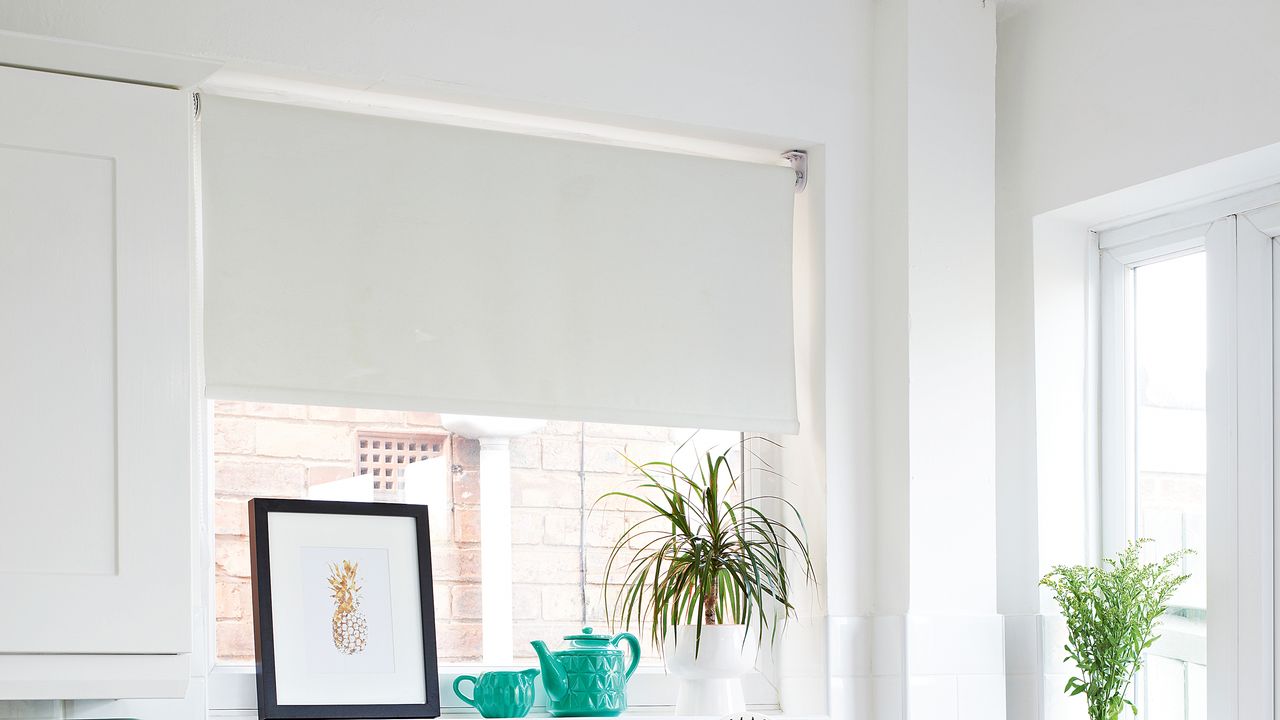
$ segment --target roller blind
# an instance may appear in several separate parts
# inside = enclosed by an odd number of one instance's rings
[[[205,95],[201,123],[206,393],[217,398],[776,432],[796,432],[791,280],[793,175],[788,168]]]

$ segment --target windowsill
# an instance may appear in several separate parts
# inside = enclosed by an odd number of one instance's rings
[[[623,713],[620,717],[665,717],[669,720],[723,720],[724,715],[673,715],[673,708],[651,707],[640,707]],[[786,715],[774,710],[763,710],[763,708],[750,708],[745,714],[750,718],[752,713],[762,714],[770,720],[829,720],[827,715]],[[209,710],[209,719],[242,719],[242,717],[257,717],[257,712],[250,710]],[[440,717],[480,717],[479,712],[448,709],[440,712]],[[536,711],[524,716],[528,719],[540,719],[551,715]],[[759,720],[764,720],[760,716],[756,715]]]
[[[208,676],[209,718],[256,718],[256,673],[253,665],[219,665],[212,668]],[[621,717],[665,717],[680,720],[702,720],[706,717],[673,715],[677,681],[660,666],[641,666],[630,680],[627,697],[634,707]],[[825,716],[780,714],[777,709],[777,695],[763,675],[757,673],[744,677],[744,688],[749,706],[748,719],[751,712],[764,713],[769,720],[826,720]],[[442,717],[480,717],[477,712],[461,703],[452,692],[452,681],[460,674],[474,674],[500,669],[522,669],[479,666],[444,665],[439,668],[440,695],[442,699]],[[536,706],[527,718],[548,718],[544,706]],[[710,716],[717,720],[722,720],[722,716]]]
[[[724,720],[724,715],[703,715],[699,716],[685,715],[675,715],[672,708],[641,708],[628,711],[619,717],[624,718],[646,718],[663,717],[672,720]],[[759,709],[749,709],[746,713],[747,718],[751,718],[753,713],[764,713],[768,720],[828,720],[827,716],[801,715],[789,715],[781,714],[775,710]],[[444,712],[441,717],[470,717],[477,718],[481,716],[473,711],[468,713],[462,712]],[[532,712],[525,718],[550,718],[551,716],[545,713]],[[764,720],[757,715],[757,720]]]

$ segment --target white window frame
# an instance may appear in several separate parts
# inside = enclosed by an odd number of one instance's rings
[[[1115,554],[1137,535],[1135,423],[1133,401],[1136,385],[1134,374],[1134,282],[1136,270],[1144,266],[1203,251],[1207,226],[1199,226],[1099,250],[1100,310],[1100,389],[1099,450],[1101,552],[1105,555]],[[1207,665],[1207,641],[1204,625],[1175,618],[1166,618],[1160,631],[1161,637],[1151,649],[1152,655],[1198,665]],[[1141,677],[1134,691],[1140,698],[1145,692]]]
[[[1101,486],[1100,499],[1101,553],[1110,554],[1120,551],[1135,534],[1136,520],[1133,441],[1135,424],[1130,401],[1134,393],[1132,332],[1133,310],[1133,274],[1138,267],[1204,250],[1206,225],[1148,238],[1120,246],[1106,246],[1099,237],[1100,321],[1099,363],[1100,377],[1099,457]]]
[[[256,677],[253,665],[217,662],[213,511],[212,403],[200,393],[193,401],[198,422],[193,423],[193,465],[197,466],[193,496],[193,546],[198,562],[193,584],[194,610],[193,681],[204,680],[207,717],[256,717]],[[662,133],[649,135],[625,128],[599,125],[586,134],[609,141],[756,162],[776,159],[774,150],[729,143],[711,142]],[[193,123],[192,233],[195,240],[192,307],[194,375],[196,388],[205,388],[203,334],[203,247],[200,194],[199,122]],[[778,646],[762,648],[755,671],[743,679],[747,707],[775,711],[781,706],[782,686],[788,679],[780,671],[784,640],[792,650],[803,648],[812,655],[815,638],[780,639]],[[635,709],[674,708],[679,683],[661,667],[639,667],[628,684],[628,704]],[[208,89],[242,97],[286,98],[304,105],[349,109],[345,104],[296,89],[281,90],[270,82],[263,86],[237,78],[227,83],[206,83]],[[747,491],[754,494],[788,496],[785,483],[778,479],[787,472],[782,454],[769,447],[759,447],[759,455],[768,457],[773,469],[763,472],[753,465],[747,475]],[[424,106],[407,112],[414,119],[490,127],[495,121],[483,107],[458,105],[445,111]],[[438,669],[442,715],[473,711],[454,695],[451,684],[458,675],[505,669],[501,666],[475,665],[443,665]],[[503,119],[496,124],[511,131],[581,138],[581,128],[561,120],[530,115]],[[405,118],[405,109],[375,104],[361,105],[364,112]],[[825,544],[812,545],[816,563],[825,562]],[[546,709],[538,704],[532,713]],[[776,441],[797,439],[773,437]]]
[[[1279,596],[1274,562],[1280,555],[1280,537],[1276,535],[1275,449],[1280,443],[1273,412],[1280,406],[1274,375],[1280,315],[1280,253],[1272,251],[1280,231],[1280,186],[1271,186],[1247,194],[1181,210],[1094,234],[1098,254],[1099,494],[1097,508],[1102,553],[1109,554],[1121,549],[1135,531],[1132,395],[1132,280],[1134,268],[1200,250],[1206,251],[1208,268],[1209,372],[1207,573],[1210,632],[1192,623],[1167,622],[1153,654],[1208,666],[1209,716],[1225,720],[1272,716],[1279,684],[1274,660],[1277,620],[1274,598]]]

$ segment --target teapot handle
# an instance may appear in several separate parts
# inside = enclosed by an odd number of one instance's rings
[[[610,640],[610,644],[616,646],[619,641],[625,641],[629,647],[630,653],[630,659],[629,664],[625,673],[625,678],[629,679],[637,668],[641,657],[641,644],[637,637],[630,633],[624,632],[615,636]]]
[[[470,681],[472,684],[472,691],[474,696],[475,685],[478,679],[468,675],[460,675],[455,680],[453,684],[453,689],[456,695],[464,702],[472,707],[476,706],[474,698],[464,695],[460,688],[460,684],[464,681]]]

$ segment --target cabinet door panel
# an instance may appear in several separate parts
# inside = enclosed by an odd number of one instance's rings
[[[0,491],[0,618],[0,653],[183,653],[190,645],[190,343],[188,191],[188,108],[184,95],[177,91],[0,67],[0,278]]]
[[[0,209],[6,241],[0,247],[0,307],[4,308],[7,349],[0,352],[0,377],[4,378],[3,412],[0,416],[0,473],[7,478],[0,504],[0,531],[15,541],[0,544],[0,573],[111,575],[117,571],[115,514],[97,511],[115,504],[116,492],[114,286],[113,167],[108,159],[0,146]],[[75,409],[60,416],[56,425],[35,421],[54,408]],[[42,307],[56,297],[57,307]],[[83,542],[64,541],[77,536]]]

